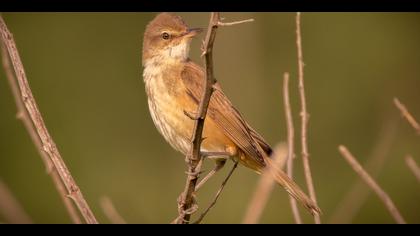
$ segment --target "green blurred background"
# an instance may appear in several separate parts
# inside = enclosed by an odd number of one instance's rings
[[[129,223],[169,223],[177,214],[177,198],[184,186],[186,166],[182,155],[172,150],[156,131],[149,114],[142,76],[141,57],[142,37],[146,24],[154,17],[155,13],[4,13],[3,17],[14,35],[33,92],[49,130],[72,173],[100,222],[109,223],[101,209],[99,199],[103,196],[110,197],[121,214]],[[395,95],[420,119],[420,13],[302,13],[302,30],[308,110],[310,114],[309,133],[309,147],[313,175],[319,203],[323,211],[323,222],[386,223],[394,222],[376,195],[371,193],[352,221],[342,221],[334,215],[343,198],[359,178],[338,153],[337,146],[344,143],[362,164],[379,150],[386,160],[377,178],[378,182],[389,194],[408,222],[420,223],[420,186],[404,162],[405,155],[410,154],[420,163],[420,139],[399,114],[391,101]],[[287,71],[291,73],[291,96],[297,138],[300,130],[294,13],[221,13],[226,22],[254,17],[255,22],[219,29],[215,45],[215,72],[226,93],[248,121],[273,145],[285,140],[286,132],[282,96],[282,74]],[[0,74],[0,176],[36,223],[70,223],[68,216],[37,152],[22,124],[15,118],[16,108],[2,68]],[[243,217],[259,177],[245,168],[239,168],[226,188],[216,206],[205,219],[204,223],[240,223]],[[276,188],[261,219],[263,223],[293,223],[287,194],[281,188]],[[227,167],[219,176],[208,183],[199,193],[199,204],[202,209],[207,205],[227,172]],[[209,13],[179,13],[193,27],[207,27]],[[296,141],[295,179],[301,186],[305,186],[300,157],[300,143]],[[201,36],[192,46],[191,57],[199,62]],[[301,209],[305,222],[312,222],[310,216]],[[206,163],[205,169],[210,169],[213,163]]]

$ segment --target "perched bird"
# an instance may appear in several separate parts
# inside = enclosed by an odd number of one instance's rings
[[[181,17],[170,13],[160,13],[147,25],[144,35],[143,45],[142,62],[144,68],[143,77],[147,94],[150,113],[154,123],[159,132],[173,148],[186,155],[191,147],[191,140],[194,124],[194,120],[187,116],[185,112],[196,112],[205,82],[205,72],[202,67],[189,60],[189,51],[192,38],[202,30],[188,27]],[[260,174],[266,166],[272,166],[275,170],[274,177],[277,183],[284,187],[288,192],[314,214],[321,212],[316,204],[279,168],[274,165],[271,156],[273,152],[268,143],[247,123],[239,112],[232,104],[217,82],[210,102],[204,125],[203,135],[204,139],[201,145],[201,152],[204,156],[216,159],[216,167],[208,175],[205,180],[222,168],[227,159],[231,158]]]

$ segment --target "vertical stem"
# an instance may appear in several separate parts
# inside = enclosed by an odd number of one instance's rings
[[[305,177],[310,197],[313,202],[317,204],[316,196],[313,182],[311,172],[309,161],[309,156],[307,140],[307,131],[309,115],[307,111],[305,92],[304,85],[304,72],[303,68],[304,66],[302,48],[300,16],[300,12],[298,12],[296,16],[296,34],[297,38],[296,43],[297,43],[298,61],[299,89],[301,104],[301,135],[302,155]],[[319,214],[315,214],[314,219],[316,224],[320,224],[321,222]]]
[[[176,221],[179,224],[188,224],[192,213],[191,210],[194,198],[193,196],[198,178],[198,174],[200,171],[200,167],[199,163],[201,162],[200,148],[202,140],[202,134],[204,127],[204,123],[213,90],[213,86],[216,81],[213,72],[213,62],[212,58],[213,54],[213,46],[220,17],[218,12],[211,13],[210,21],[204,45],[205,67],[206,73],[204,90],[198,108],[197,116],[195,122],[192,141],[191,140],[192,147],[190,153],[187,157],[188,163],[188,176],[186,182],[185,188],[181,196],[180,209],[179,215]]]
[[[287,124],[288,149],[287,164],[287,173],[290,179],[293,180],[293,170],[294,148],[294,129],[293,120],[290,102],[289,89],[289,73],[284,73],[283,85],[284,103],[286,120]],[[297,206],[297,201],[293,197],[289,195],[289,199],[294,219],[297,224],[302,224],[302,220]]]

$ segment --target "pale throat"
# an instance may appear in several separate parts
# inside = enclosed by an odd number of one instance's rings
[[[152,77],[157,76],[162,72],[160,71],[166,67],[180,65],[178,64],[186,62],[189,56],[190,44],[190,40],[186,40],[181,42],[177,45],[173,46],[169,46],[156,52],[149,58],[145,61],[144,66],[143,76],[145,81]]]

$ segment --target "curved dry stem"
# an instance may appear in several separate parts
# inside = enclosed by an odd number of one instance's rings
[[[68,196],[73,200],[87,223],[98,223],[89,206],[83,196],[83,195],[63,160],[54,141],[48,131],[30,88],[23,65],[20,58],[17,48],[12,35],[6,25],[2,17],[0,15],[0,31],[2,39],[5,44],[13,66],[20,91],[20,96],[38,135],[42,144],[42,149],[48,156],[53,164],[66,188]]]
[[[397,223],[402,224],[406,223],[404,219],[395,205],[392,200],[389,196],[376,182],[363,168],[345,146],[339,145],[339,150],[342,156],[343,156],[353,169],[364,181],[377,195],[384,204],[385,206]]]

